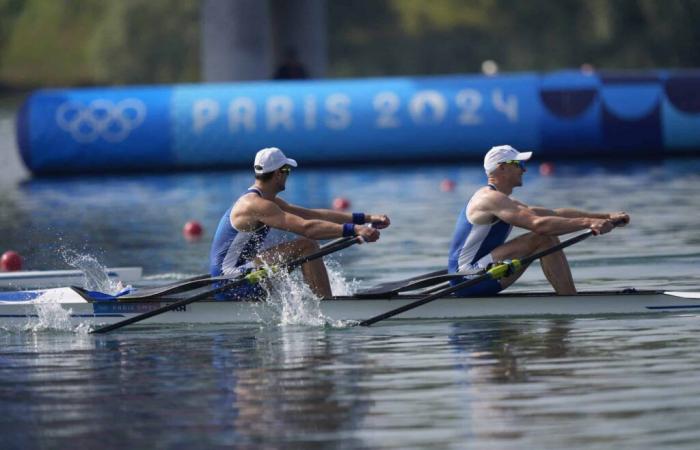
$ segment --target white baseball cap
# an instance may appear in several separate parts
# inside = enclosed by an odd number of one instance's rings
[[[257,152],[254,162],[254,170],[256,174],[262,174],[272,172],[286,165],[289,165],[293,167],[297,167],[297,162],[293,159],[287,158],[279,148],[273,147],[265,148]]]
[[[486,154],[484,158],[484,168],[487,175],[494,171],[498,166],[498,165],[507,161],[525,161],[530,159],[532,155],[532,152],[518,152],[516,149],[509,145],[493,146]]]

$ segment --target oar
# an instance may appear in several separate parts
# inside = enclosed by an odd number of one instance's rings
[[[447,274],[447,269],[443,269],[415,276],[401,280],[385,282],[355,293],[354,295],[358,297],[370,297],[374,298],[381,297],[390,297],[401,291],[404,288],[423,281]]]
[[[474,286],[486,280],[492,279],[497,280],[506,276],[538,259],[577,243],[595,234],[593,230],[588,231],[558,244],[540,252],[524,258],[522,260],[514,259],[508,262],[499,263],[475,278],[467,280],[403,306],[360,322],[358,325],[363,326],[369,326],[373,324],[418,307],[453,293],[462,289]]]
[[[357,236],[353,237],[347,237],[334,241],[334,245],[329,245],[322,249],[314,253],[280,265],[269,269],[262,268],[251,272],[246,275],[241,275],[225,281],[223,285],[207,291],[173,302],[161,307],[143,314],[129,318],[119,322],[89,331],[93,334],[99,334],[108,332],[184,306],[203,299],[215,294],[226,291],[245,283],[255,284],[270,276],[270,274],[284,270],[289,271],[307,262],[346,248],[361,241],[363,237]]]
[[[467,276],[478,275],[484,271],[472,272],[467,272],[447,273],[446,269],[441,270],[403,280],[391,282],[383,283],[362,291],[356,292],[354,296],[360,298],[390,298],[402,293],[437,285],[450,280]]]
[[[174,283],[149,288],[137,289],[135,292],[118,296],[118,301],[123,302],[135,302],[154,299],[163,296],[177,294],[193,290],[221,281],[227,281],[232,278],[229,276],[212,276],[208,274],[203,274]],[[102,297],[101,293],[92,292],[73,285],[73,289],[86,299],[90,300],[94,297]],[[320,246],[320,250],[334,245],[348,238],[342,237],[328,242]]]

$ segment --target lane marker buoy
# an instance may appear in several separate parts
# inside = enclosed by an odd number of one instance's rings
[[[187,222],[186,222],[183,228],[183,234],[187,240],[196,240],[201,238],[203,233],[203,227],[198,221],[192,220]]]
[[[456,186],[456,182],[450,179],[443,179],[440,184],[440,188],[442,192],[453,192]]]
[[[22,268],[22,259],[20,255],[16,251],[9,250],[4,253],[0,259],[0,270],[5,271],[20,271]]]
[[[332,207],[335,210],[339,211],[343,211],[347,210],[350,206],[350,201],[347,199],[343,197],[338,197],[333,200]]]

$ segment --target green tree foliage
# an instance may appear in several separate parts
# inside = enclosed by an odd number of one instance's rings
[[[197,80],[199,71],[199,2],[195,0],[120,0],[116,1],[92,0],[0,0],[0,12],[5,13],[0,20],[0,37],[8,36],[0,45],[0,80],[15,86],[101,84],[122,84],[191,81]]]
[[[700,0],[327,0],[329,48],[329,76],[368,76],[479,72],[483,60],[496,60],[502,71],[541,70],[576,67],[586,62],[598,68],[700,67]],[[17,86],[99,84],[166,83],[199,80],[200,28],[199,19],[202,0],[0,0],[0,83]]]
[[[699,67],[700,63],[700,5],[698,0],[534,0],[524,1],[504,0],[355,0],[351,2],[329,1],[331,64],[332,71],[340,75],[421,74],[479,71],[482,60],[495,59],[503,70],[550,70],[565,67],[577,67],[586,62],[600,68]]]
[[[160,82],[165,83],[189,81],[196,81],[199,76],[199,2],[192,0],[120,0],[107,3],[107,9],[89,46],[97,77],[114,83],[127,84]]]
[[[7,42],[7,40],[13,30],[13,26],[17,17],[22,11],[26,0],[0,0],[0,56]]]
[[[100,13],[101,2],[97,0],[72,1],[66,0],[44,1],[40,0],[4,1],[5,7],[3,12],[8,11],[8,16],[3,15],[1,36],[7,36],[0,46],[0,77],[9,84],[17,85],[58,84],[76,84],[92,81],[94,77],[85,44],[90,39],[94,26],[94,17]]]

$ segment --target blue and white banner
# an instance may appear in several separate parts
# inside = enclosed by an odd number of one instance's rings
[[[65,173],[243,166],[251,165],[254,154],[262,147],[276,146],[303,163],[422,161],[479,158],[490,146],[507,143],[521,149],[538,151],[538,156],[557,157],[589,155],[614,156],[614,152],[684,150],[700,142],[697,107],[682,101],[684,90],[698,90],[700,75],[654,73],[611,75],[565,71],[542,75],[457,76],[258,82],[141,87],[41,90],[32,94],[18,114],[18,143],[25,162],[34,173]]]

